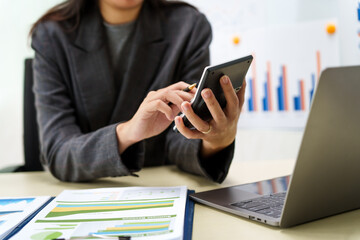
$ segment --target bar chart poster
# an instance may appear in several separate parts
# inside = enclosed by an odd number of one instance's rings
[[[300,23],[244,31],[241,35],[240,44],[220,44],[221,40],[216,42],[217,46],[212,46],[213,51],[221,49],[221,53],[217,52],[213,53],[212,60],[214,64],[251,54],[255,58],[246,77],[247,85],[244,104],[238,127],[289,128],[301,128],[305,126],[311,104],[321,72],[325,68],[339,65],[339,43],[336,34],[331,35],[326,32],[326,26],[330,21],[318,21],[314,22]],[[224,39],[231,39],[231,33],[227,31],[222,34]]]
[[[344,26],[331,34],[327,30],[329,25],[335,26],[335,30],[339,25],[336,17],[320,18],[316,17],[320,12],[307,13],[306,17],[300,14],[299,9],[309,6],[303,1],[281,1],[281,7],[279,7],[280,1],[276,3],[264,0],[232,0],[216,1],[192,0],[188,2],[193,4],[204,13],[212,26],[213,38],[210,48],[210,54],[211,66],[251,54],[255,57],[246,78],[247,86],[244,106],[239,122],[239,127],[272,128],[297,128],[301,129],[305,126],[311,103],[321,71],[328,67],[339,66],[340,62],[340,48],[344,41],[340,42]],[[354,12],[357,5],[352,4],[352,9]],[[314,17],[307,17],[312,13]]]

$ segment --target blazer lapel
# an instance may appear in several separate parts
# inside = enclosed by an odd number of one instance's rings
[[[85,14],[80,24],[74,44],[71,48],[72,60],[73,60],[72,65],[75,69],[75,79],[76,79],[74,88],[78,88],[85,110],[86,115],[89,120],[90,130],[95,130],[108,124],[116,101],[117,92],[114,85],[114,80],[106,42],[106,36],[102,24],[102,19],[99,11],[94,9],[90,14]]]
[[[124,74],[123,76],[120,90],[111,119],[111,123],[113,123],[128,120],[133,116],[143,100],[151,88],[151,86],[156,76],[155,74],[159,69],[167,45],[164,41],[162,32],[160,15],[153,12],[149,5],[145,1],[134,30],[134,35],[133,40],[129,56],[124,58],[128,61],[128,72],[118,74]]]

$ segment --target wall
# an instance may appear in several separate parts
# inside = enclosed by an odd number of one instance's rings
[[[22,124],[23,78],[23,60],[34,55],[29,46],[28,33],[32,24],[48,9],[61,1],[59,0],[0,0],[0,29],[1,33],[0,42],[0,131],[0,168],[13,164],[21,164],[23,161],[23,128]]]

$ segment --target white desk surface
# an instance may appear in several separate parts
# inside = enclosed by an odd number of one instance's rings
[[[193,189],[197,191],[201,191],[240,184],[285,175],[291,174],[295,162],[291,160],[284,160],[282,161],[273,161],[233,162],[227,179],[221,184],[217,184],[201,177],[191,175],[180,171],[174,166],[146,168],[139,172],[140,178],[132,177],[104,178],[93,182],[81,183],[67,183],[59,181],[46,172],[18,173],[0,174],[0,197],[27,196],[39,196],[43,195],[50,196],[55,196],[65,189],[78,189],[112,187],[143,186],[170,186],[187,185],[189,189]],[[196,203],[193,230],[193,240],[199,240],[204,239],[208,240],[213,239],[274,239],[278,240],[285,239],[360,239],[360,210],[353,211],[302,225],[287,229],[282,229],[268,226],[210,208]]]

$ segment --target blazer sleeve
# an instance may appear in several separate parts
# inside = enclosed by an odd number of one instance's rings
[[[205,159],[201,159],[199,155],[201,146],[201,140],[190,140],[178,133],[173,132],[170,128],[167,134],[167,150],[169,161],[175,163],[182,170],[195,174],[204,176],[214,181],[221,183],[226,178],[234,153],[234,143],[233,143],[225,149],[210,158]],[[194,26],[185,51],[181,73],[181,80],[190,83],[198,81],[205,67],[209,65],[209,47],[212,37],[211,26],[204,15],[200,14]]]
[[[64,181],[86,181],[108,176],[114,176],[129,175],[130,172],[122,162],[118,149],[118,144],[116,134],[116,124],[104,127],[89,133],[83,133],[77,123],[75,111],[69,92],[59,67],[59,52],[54,50],[60,48],[60,44],[56,43],[56,38],[51,37],[50,29],[54,27],[54,23],[45,22],[39,25],[33,35],[32,42],[32,47],[35,51],[34,67],[34,89],[41,149],[41,158],[42,162],[51,172],[57,178]]]

